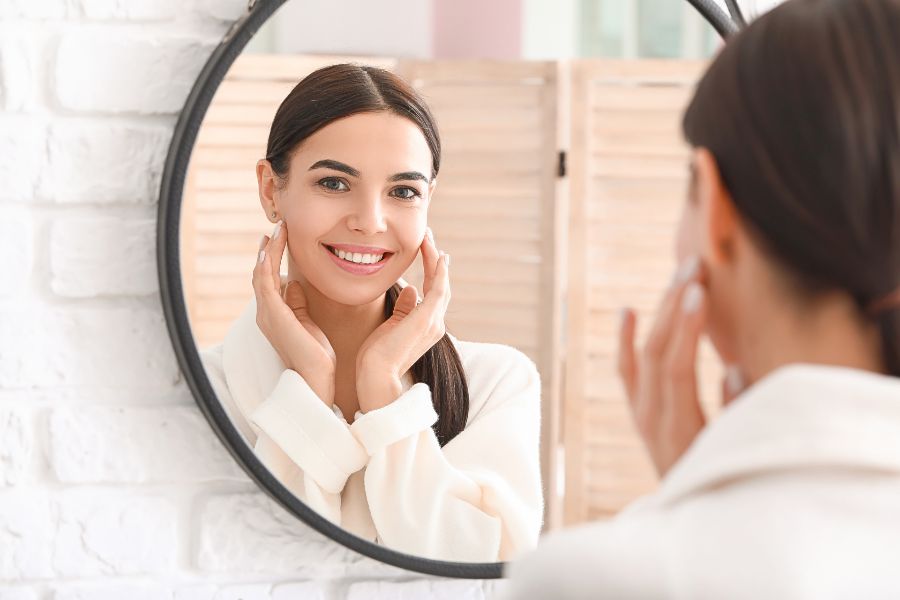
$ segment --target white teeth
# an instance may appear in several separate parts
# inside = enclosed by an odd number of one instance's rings
[[[342,250],[332,248],[332,252],[342,259],[351,262],[359,264],[373,264],[379,262],[383,259],[384,254],[373,255],[375,254],[349,253]]]

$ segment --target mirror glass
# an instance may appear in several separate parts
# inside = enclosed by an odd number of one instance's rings
[[[366,540],[421,557],[461,562],[502,562],[534,547],[542,531],[610,516],[657,483],[631,422],[613,365],[618,308],[635,306],[646,323],[674,267],[674,231],[685,196],[689,154],[679,132],[680,112],[720,39],[688,3],[668,0],[498,0],[494,2],[394,0],[376,2],[290,0],[262,27],[231,68],[204,118],[190,161],[180,221],[180,257],[185,300],[195,341],[216,394],[251,449],[284,485],[323,516]],[[710,410],[715,411],[717,368],[708,348],[703,373]],[[260,264],[260,238],[284,222]]]

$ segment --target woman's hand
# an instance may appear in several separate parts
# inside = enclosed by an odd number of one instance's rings
[[[707,309],[702,265],[696,257],[683,264],[663,300],[655,323],[643,349],[638,356],[634,347],[636,316],[630,309],[623,310],[619,344],[618,369],[626,391],[634,419],[658,474],[662,477],[689,447],[705,425],[706,419],[700,403],[696,371],[697,348],[704,329]]]
[[[271,239],[267,236],[262,237],[257,263],[253,271],[252,281],[256,298],[257,312],[256,321],[259,328],[279,355],[286,368],[296,371],[329,407],[333,404],[335,381],[336,356],[329,340],[309,316],[305,297],[301,285],[295,281],[288,282],[282,295],[281,288],[280,265],[287,242],[287,230],[283,221],[279,221]]]
[[[449,270],[450,256],[436,249],[432,233],[429,228],[420,247],[424,269],[423,301],[417,305],[418,294],[415,287],[409,284],[401,291],[395,304],[392,316],[382,324],[364,341],[357,355],[357,394],[361,411],[366,412],[388,405],[398,397],[402,389],[400,378],[427,351],[445,335],[444,317],[450,300]]]

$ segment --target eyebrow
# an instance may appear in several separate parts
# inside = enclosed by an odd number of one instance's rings
[[[416,181],[414,180],[422,181],[428,184],[429,180],[423,173],[412,171],[414,172],[405,172],[396,174],[390,177],[389,181],[393,182],[404,181]]]
[[[311,171],[320,168],[326,168],[339,171],[347,174],[353,177],[359,177],[360,172],[354,168],[341,162],[329,159],[326,159],[315,162],[309,169]]]
[[[315,162],[309,169],[309,171],[321,168],[325,168],[339,171],[347,174],[353,177],[360,177],[360,171],[342,162],[330,159],[325,159]],[[410,171],[408,172],[402,172],[391,176],[388,180],[392,182],[407,181],[422,181],[426,183],[430,181],[424,174],[416,171]]]

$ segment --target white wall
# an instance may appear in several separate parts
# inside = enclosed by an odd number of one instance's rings
[[[433,56],[433,0],[289,0],[259,32],[260,38],[249,49],[262,52],[367,55],[412,58],[429,58]]]
[[[362,558],[313,532],[268,500],[233,463],[202,417],[179,375],[158,299],[155,258],[155,217],[160,174],[176,116],[200,67],[246,0],[0,0],[0,391],[0,600],[174,600],[319,598],[481,598],[501,583],[434,579],[394,569]]]

